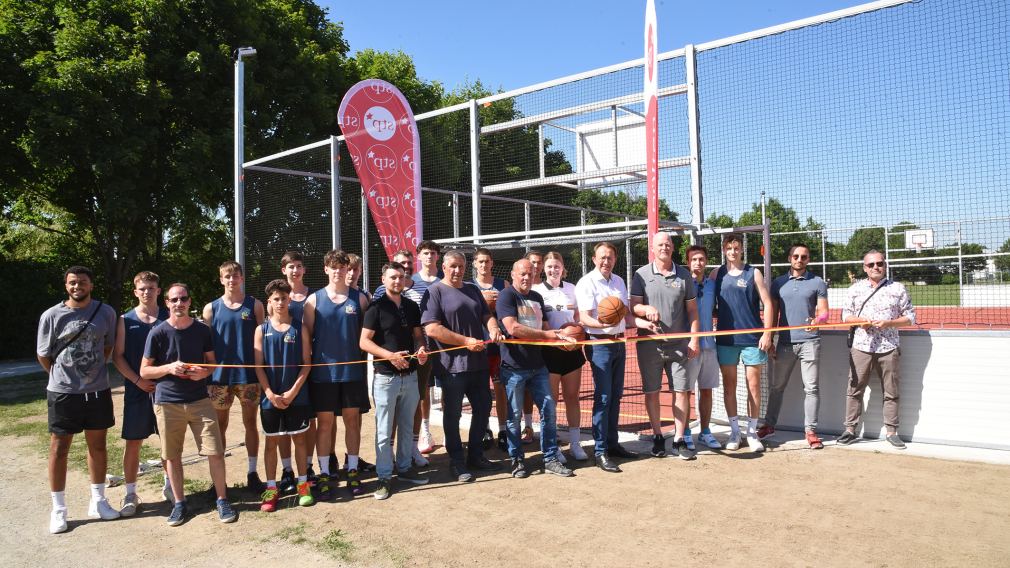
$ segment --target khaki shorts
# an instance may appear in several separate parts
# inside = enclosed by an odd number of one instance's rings
[[[261,392],[260,384],[245,384],[241,385],[208,385],[208,394],[215,410],[229,410],[231,407],[235,398],[238,398],[239,402],[244,405],[249,404],[259,405]]]
[[[191,430],[197,445],[199,456],[224,455],[224,448],[215,410],[209,399],[203,399],[192,403],[172,403],[158,404],[154,406],[162,448],[161,455],[162,459],[179,459],[182,455],[187,427]]]

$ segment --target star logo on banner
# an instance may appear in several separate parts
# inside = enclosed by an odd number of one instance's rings
[[[374,198],[376,194],[376,192],[373,188],[369,193],[369,197]]]
[[[364,117],[368,120],[371,120],[373,117],[374,116],[370,113],[369,113]]]
[[[401,124],[405,125],[408,123],[408,119],[406,117],[402,117],[400,121]]]
[[[373,151],[370,150],[367,155],[368,158],[374,158],[375,155]]]
[[[411,195],[410,191],[408,191],[404,193],[404,198],[405,200],[409,200],[411,199]]]
[[[409,162],[409,156],[405,154],[403,157],[402,161],[406,163],[407,162]]]
[[[413,234],[411,230],[409,230],[405,232],[405,235],[408,239],[411,238]]]

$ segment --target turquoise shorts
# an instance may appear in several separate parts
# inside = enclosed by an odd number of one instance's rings
[[[762,365],[767,363],[768,358],[767,353],[761,350],[756,346],[729,346],[717,345],[717,356],[719,365],[737,365],[742,359],[743,365],[751,366]]]

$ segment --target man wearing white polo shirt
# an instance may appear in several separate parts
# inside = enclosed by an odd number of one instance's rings
[[[594,383],[594,394],[592,416],[592,428],[595,445],[596,465],[605,471],[614,473],[622,471],[611,457],[634,459],[638,456],[619,445],[617,428],[618,424],[621,398],[623,393],[626,356],[625,343],[621,342],[586,345],[586,357],[590,362]],[[597,267],[579,280],[575,289],[581,324],[587,329],[591,339],[623,339],[626,325],[634,325],[634,317],[629,311],[623,320],[608,326],[597,320],[597,307],[604,298],[617,295],[627,306],[629,299],[627,288],[622,278],[612,272],[617,259],[615,246],[608,242],[600,242],[594,246],[593,264]]]

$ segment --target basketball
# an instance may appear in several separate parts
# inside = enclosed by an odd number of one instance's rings
[[[618,296],[609,296],[600,301],[597,308],[597,320],[604,325],[610,326],[618,324],[626,315],[627,309],[623,301]]]
[[[576,341],[585,341],[586,335],[582,326],[574,322],[569,322],[562,325],[558,330],[562,336],[573,338]],[[558,348],[566,351],[573,351],[581,348],[581,346],[576,344],[559,346]]]

